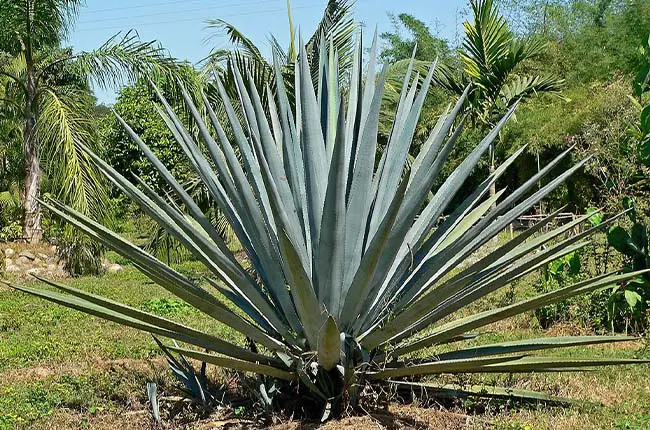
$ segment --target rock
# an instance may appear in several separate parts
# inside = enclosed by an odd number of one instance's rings
[[[26,273],[29,274],[40,276],[42,271],[41,269],[37,268],[32,268],[28,270],[27,269]]]
[[[15,255],[15,251],[11,248],[6,248],[4,251],[4,253],[5,257],[9,258]]]
[[[24,256],[20,255],[16,260],[16,263],[19,265],[30,265],[32,262],[32,260]]]
[[[59,260],[55,257],[50,257],[45,260],[48,264],[56,264],[58,261]]]
[[[50,248],[51,252],[56,255],[57,253],[57,247],[54,245],[53,244]]]
[[[25,251],[20,252],[19,257],[23,257],[32,261],[36,259],[36,256],[32,253],[28,251],[25,250]]]
[[[116,273],[122,270],[122,267],[118,264],[111,264],[105,269],[110,273]]]
[[[50,257],[47,255],[42,253],[38,253],[37,256],[40,260],[47,261]]]
[[[47,266],[47,270],[53,272],[57,270],[57,265],[53,264],[48,264]]]
[[[14,264],[12,259],[10,258],[5,258],[4,261],[4,266],[7,267]]]
[[[5,268],[5,270],[7,273],[12,272],[21,272],[21,268],[19,266],[12,264],[11,265],[7,265]]]

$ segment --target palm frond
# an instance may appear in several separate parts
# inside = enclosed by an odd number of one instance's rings
[[[44,158],[47,162],[46,169],[53,190],[57,190],[56,198],[69,204],[80,212],[103,218],[106,212],[105,206],[108,199],[106,185],[99,172],[86,152],[82,148],[82,144],[97,151],[101,149],[96,145],[99,140],[95,134],[91,115],[93,102],[86,92],[73,88],[57,87],[45,89],[40,96],[39,116],[36,129],[42,147]]]
[[[564,80],[551,76],[528,76],[514,75],[507,83],[502,86],[500,93],[500,101],[503,106],[507,108],[511,106],[515,101],[526,98],[539,93],[546,93],[560,96],[561,91],[565,86]]]
[[[334,51],[338,53],[340,78],[348,70],[352,61],[353,57],[355,43],[355,37],[358,27],[354,20],[352,12],[354,5],[354,0],[329,0],[322,17],[313,34],[306,44],[306,51],[308,55],[310,64],[311,75],[315,80],[319,75],[319,62],[321,46],[327,46],[327,44],[323,45],[323,40],[332,41]]]
[[[224,33],[227,35],[233,47],[243,55],[258,60],[264,60],[257,46],[238,29],[233,25],[222,19],[211,19],[207,21],[207,29],[213,30],[214,34],[210,35],[206,40],[209,40],[216,36],[220,36]]]
[[[157,42],[142,42],[135,31],[130,31],[122,35],[118,33],[105,42],[102,46],[95,50],[72,55],[64,61],[71,61],[80,72],[94,80],[97,84],[104,88],[113,87],[125,82],[135,82],[138,78],[145,77],[155,80],[161,77],[173,77],[181,67],[181,63],[171,57]]]
[[[22,49],[21,44],[29,43],[34,50],[54,45],[65,39],[73,25],[79,9],[85,3],[81,0],[5,0],[0,5],[0,42],[0,46],[6,47],[14,55]]]

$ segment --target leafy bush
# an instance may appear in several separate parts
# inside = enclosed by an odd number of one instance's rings
[[[16,240],[22,237],[22,231],[21,220],[22,212],[20,204],[20,200],[16,188],[9,191],[0,192],[0,242],[7,242]]]
[[[637,277],[639,273],[606,273],[519,302],[460,317],[455,314],[489,294],[587,245],[585,238],[609,224],[611,219],[566,238],[564,234],[585,222],[592,214],[538,235],[556,217],[557,211],[511,240],[466,266],[468,258],[585,164],[584,160],[538,188],[537,184],[569,154],[567,150],[502,200],[503,190],[489,197],[489,189],[523,151],[513,154],[442,220],[442,215],[514,111],[513,107],[439,187],[432,188],[466,120],[459,116],[470,88],[439,121],[411,165],[406,159],[435,66],[420,85],[407,70],[389,141],[378,165],[375,161],[379,118],[386,68],[375,82],[376,45],[372,48],[366,79],[362,75],[362,47],[356,46],[350,88],[340,88],[335,53],[320,49],[319,91],[315,91],[305,48],[302,43],[295,79],[296,100],[290,99],[280,65],[276,62],[277,93],[264,106],[250,76],[248,88],[236,65],[233,69],[240,105],[234,106],[221,82],[217,82],[223,109],[217,112],[203,99],[209,126],[192,98],[183,90],[184,99],[198,127],[206,155],[162,96],[162,117],[233,228],[252,266],[248,271],[230,251],[217,230],[162,162],[126,123],[122,125],[182,203],[185,213],[140,180],[137,187],[94,153],[87,151],[100,170],[209,269],[215,279],[207,280],[238,309],[234,312],[218,297],[90,218],[60,203],[45,204],[52,212],[132,261],[137,268],[177,297],[249,338],[247,347],[96,295],[45,280],[59,291],[20,286],[14,288],[103,318],[184,343],[183,347],[167,346],[167,350],[222,367],[261,375],[261,393],[279,392],[269,400],[276,406],[287,405],[289,396],[300,411],[326,418],[340,414],[347,404],[358,405],[365,390],[387,385],[410,388],[414,385],[441,395],[480,395],[558,402],[565,400],[530,391],[496,387],[450,387],[442,381],[422,379],[430,375],[502,372],[553,372],[602,365],[641,363],[645,360],[528,355],[535,350],[631,340],[626,336],[551,337],[468,347],[459,341],[476,337],[474,331],[506,318]],[[233,135],[237,150],[224,131],[224,123]],[[439,351],[442,344],[452,344],[451,350]]]
[[[102,261],[105,248],[99,243],[86,236],[80,235],[68,225],[64,226],[53,225],[49,232],[50,237],[48,239],[56,244],[58,257],[64,262],[64,268],[71,276],[80,276],[87,275],[96,276],[103,273]]]
[[[535,287],[538,293],[547,293],[553,291],[577,281],[580,274],[581,264],[581,252],[575,251],[549,263]],[[556,323],[566,321],[575,320],[575,313],[571,312],[571,308],[576,306],[576,301],[585,298],[572,298],[574,299],[561,301],[535,310],[535,315],[541,327],[547,328]]]
[[[647,273],[614,288],[610,300],[610,324],[613,329],[628,331],[630,328],[638,332],[645,330],[650,322],[650,277]],[[630,200],[625,200],[623,205],[628,206],[629,211],[627,214],[632,224],[628,231],[619,225],[611,227],[608,234],[608,242],[612,247],[625,256],[624,272],[633,272],[650,268],[650,258],[647,227],[638,218]]]

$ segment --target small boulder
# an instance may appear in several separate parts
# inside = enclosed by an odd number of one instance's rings
[[[40,260],[47,261],[50,257],[47,255],[42,253],[38,253],[37,256]]]
[[[7,265],[4,270],[8,273],[13,272],[21,272],[21,268],[19,266],[12,264],[11,265]]]
[[[36,258],[36,256],[32,253],[28,251],[24,250],[25,251],[20,252],[19,257],[23,257],[30,260],[30,261],[34,261]]]
[[[107,266],[106,269],[108,273],[116,273],[122,270],[122,267],[118,264],[111,264]]]
[[[26,257],[22,255],[21,255],[16,259],[16,263],[19,265],[31,265],[31,264],[33,260]]]
[[[28,274],[40,276],[42,272],[42,269],[36,268],[32,268],[26,271],[27,275]]]
[[[4,251],[4,253],[5,257],[10,258],[14,256],[16,251],[11,248],[6,248]]]

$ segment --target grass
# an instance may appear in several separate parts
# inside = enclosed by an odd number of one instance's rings
[[[7,289],[0,289],[0,430],[23,428],[117,428],[137,415],[148,423],[146,381],[156,381],[164,386],[173,382],[151,336]],[[650,376],[647,365],[600,369],[582,374],[489,375],[449,380],[454,382],[492,383],[521,388],[538,389],[552,394],[590,400],[601,404],[564,408],[546,406],[519,408],[507,403],[467,401],[451,407],[455,413],[478,418],[470,428],[480,428],[483,422],[496,429],[650,429]],[[243,338],[176,299],[127,264],[123,271],[98,278],[80,278],[67,281],[72,286],[94,292],[196,327],[240,344],[245,343]],[[483,341],[504,341],[546,334],[537,325],[530,314],[491,326]],[[640,342],[559,350],[554,354],[567,355],[586,354],[650,358]],[[198,280],[202,269],[194,263],[183,263],[177,269]],[[497,295],[477,306],[491,306],[509,298]],[[529,294],[529,280],[516,287],[517,296]],[[562,333],[572,327],[556,327],[551,329],[554,335],[575,333]]]

